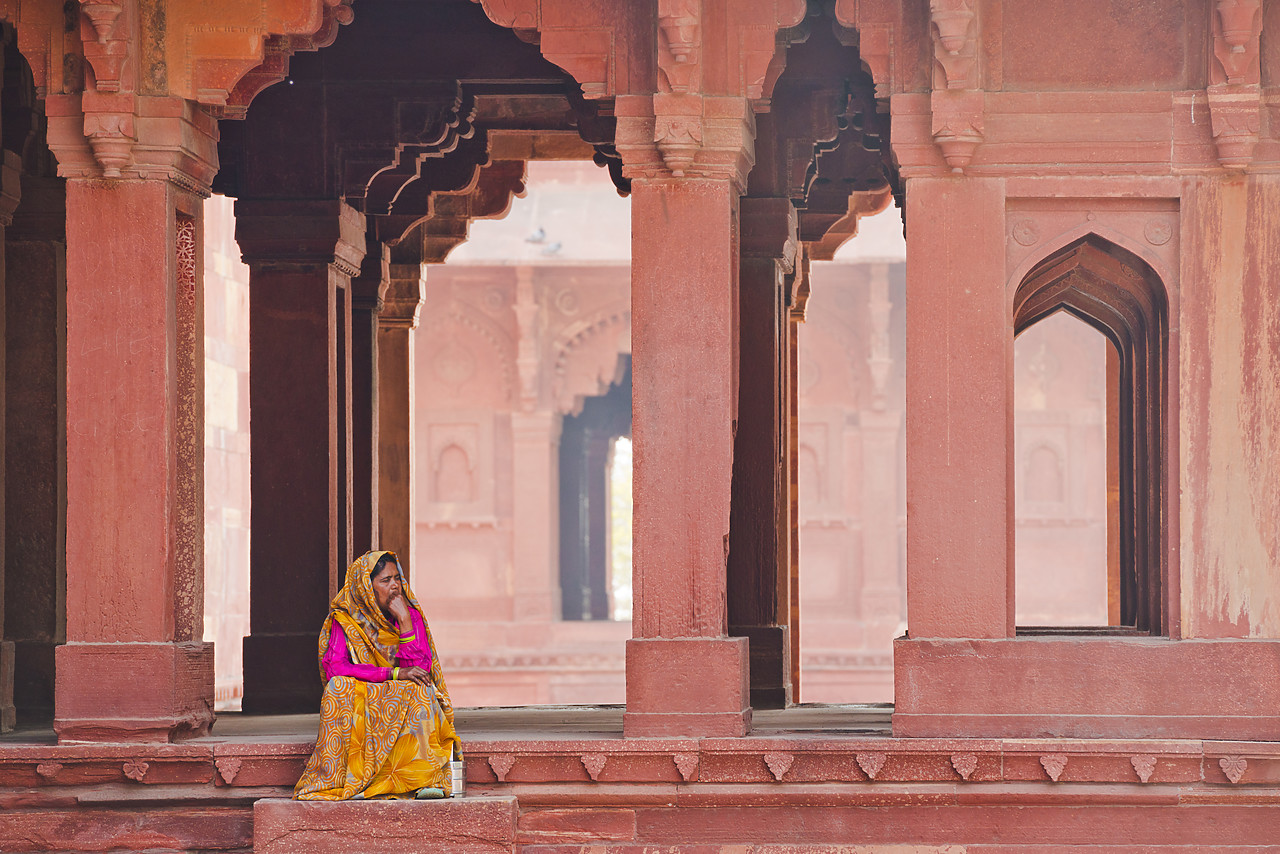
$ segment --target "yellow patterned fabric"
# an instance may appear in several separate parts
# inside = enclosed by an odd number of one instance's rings
[[[370,683],[348,676],[336,676],[327,683],[322,697],[320,727],[316,746],[295,789],[294,799],[339,800],[413,795],[419,788],[435,787],[451,795],[450,763],[459,740],[453,725],[453,713],[435,645],[423,615],[432,657],[430,687],[403,680]],[[394,665],[399,638],[395,628],[377,606],[369,576],[384,551],[366,553],[349,567],[345,585],[334,599],[320,635],[319,656],[322,663],[328,648],[332,621],[337,618],[346,636],[351,662],[385,667]],[[402,589],[409,606],[423,614],[405,579]]]

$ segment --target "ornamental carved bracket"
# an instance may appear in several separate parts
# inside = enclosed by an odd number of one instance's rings
[[[932,34],[934,39],[935,88],[958,89],[977,89],[977,29],[976,14],[971,0],[930,0],[930,17]]]
[[[126,10],[123,3],[101,0],[81,0],[81,37],[85,59],[92,74],[87,76],[81,105],[84,112],[83,131],[104,178],[118,178],[131,163],[133,149],[138,140],[132,69],[127,67],[130,57],[133,10]]]
[[[702,0],[658,0],[657,12],[658,24],[657,62],[658,68],[658,92],[685,93],[701,91],[702,31],[701,17],[702,11]]]
[[[1212,133],[1217,149],[1220,164],[1230,170],[1243,170],[1250,163],[1259,137],[1261,101],[1260,70],[1260,42],[1262,19],[1260,0],[1217,0],[1212,20],[1213,56],[1208,93]]]
[[[363,142],[355,144],[343,157],[343,194],[354,205],[370,213],[388,213],[393,201],[407,184],[420,176],[423,163],[430,159],[441,158],[455,150],[462,141],[474,138],[475,100],[454,81],[442,84],[437,97],[399,101],[394,106],[393,147],[380,147]]]
[[[616,108],[617,121],[616,146],[624,161],[623,173],[626,178],[727,178],[743,189],[754,161],[755,119],[749,101],[743,97],[659,93],[651,97],[631,96],[618,98]]]
[[[1217,0],[1212,30],[1213,42],[1213,52],[1216,62],[1212,70],[1211,84],[1225,83],[1233,85],[1256,84],[1260,83],[1260,70],[1261,0]]]
[[[985,100],[980,86],[978,62],[980,25],[972,0],[930,0],[930,19],[934,50],[933,91],[931,97],[932,121],[932,135],[952,172],[961,173],[968,165],[984,137]]]
[[[894,61],[898,46],[900,25],[898,4],[870,2],[866,0],[836,0],[833,13],[839,25],[851,34],[856,34],[857,44],[862,61],[873,78],[876,99],[886,99],[900,88],[895,77]]]
[[[316,51],[332,45],[337,38],[339,27],[349,24],[355,19],[351,6],[340,0],[324,0],[318,27],[307,34],[272,35],[264,40],[261,61],[239,74],[231,81],[226,80],[224,68],[227,61],[212,57],[196,65],[194,82],[199,100],[218,118],[243,119],[251,102],[263,90],[288,78],[290,60],[295,53]]]
[[[570,74],[580,84],[585,98],[596,99],[611,97],[618,92],[615,26],[620,22],[611,16],[606,4],[590,7],[573,0],[563,3],[553,16],[544,16],[542,8],[553,0],[473,0],[483,8],[486,15],[492,22],[512,30],[525,41],[538,45],[544,58]],[[547,18],[559,21],[574,21],[572,26],[562,23],[547,25]]]
[[[129,18],[119,0],[80,0],[80,9],[90,31],[82,36],[85,57],[94,72],[96,90],[100,92],[120,92],[122,71],[129,53]]]

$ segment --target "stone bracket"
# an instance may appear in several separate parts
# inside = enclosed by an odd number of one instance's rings
[[[1210,82],[1207,90],[1212,132],[1220,164],[1228,170],[1242,170],[1248,166],[1259,138],[1261,101],[1260,70],[1261,0],[1217,0],[1212,18],[1212,50],[1215,61],[1210,63]]]
[[[980,25],[972,0],[930,0],[930,18],[934,47],[933,93],[931,97],[932,119],[932,135],[952,172],[961,174],[969,164],[977,147],[983,142],[985,100],[981,91],[978,61],[980,38]]]

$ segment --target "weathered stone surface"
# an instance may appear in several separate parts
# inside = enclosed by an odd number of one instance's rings
[[[326,852],[362,851],[371,854],[398,854],[408,849],[435,854],[492,854],[515,851],[517,799],[506,795],[425,801],[320,802],[266,799],[254,805],[254,851],[258,854],[322,854]]]

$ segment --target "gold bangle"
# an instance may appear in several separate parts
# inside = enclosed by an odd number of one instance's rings
[[[391,677],[393,681],[399,680],[399,667],[395,665],[392,669],[392,673]]]
[[[401,643],[405,643],[415,641],[417,636],[412,634],[408,636],[400,636],[399,639]]]

